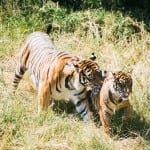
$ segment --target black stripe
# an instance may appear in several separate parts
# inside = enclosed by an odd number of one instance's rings
[[[13,83],[19,83],[19,81],[18,80],[14,80]]]
[[[58,82],[60,89],[61,87],[61,82],[62,76],[62,72],[60,72],[58,78]]]
[[[85,111],[85,113],[81,116],[84,117],[87,113],[87,111]]]
[[[59,54],[55,52],[58,52],[56,51],[52,54],[51,59],[51,64],[55,61]]]
[[[72,57],[69,56],[67,56],[61,59],[65,60],[66,59],[70,59]]]
[[[76,107],[79,107],[80,106],[82,101],[81,100],[76,103]]]
[[[27,56],[26,56],[24,64],[26,65],[26,63],[28,59],[30,52],[28,52]]]
[[[57,56],[58,58],[59,56],[59,58],[69,54],[65,53],[65,51],[62,51],[58,53]]]
[[[51,85],[50,83],[49,86],[50,94],[52,94]]]
[[[36,64],[35,68],[37,68],[38,61],[39,62],[42,60],[40,59],[45,57],[43,57],[43,53],[39,51],[40,52],[36,52],[34,55],[34,52],[31,56],[30,54],[30,62],[32,65],[32,66]],[[35,47],[34,46],[34,48],[35,48]],[[38,47],[37,48],[38,50]],[[39,63],[39,65],[40,65],[40,64]]]
[[[81,114],[85,112],[86,113],[82,116],[85,116],[87,112],[85,111],[86,109],[86,105],[83,110],[78,113],[81,115],[83,115]]]
[[[81,79],[81,71],[79,74],[79,80],[80,84],[82,84]]]
[[[78,108],[80,106],[83,101],[87,99],[87,97],[81,99],[75,104]]]
[[[88,64],[86,65],[85,66],[84,70],[86,70],[90,68],[90,71],[92,67],[96,65],[94,64]]]
[[[25,71],[24,71],[22,67],[20,67],[20,72],[19,70],[20,75],[23,75]]]
[[[62,92],[58,89],[57,85],[56,84],[56,91],[60,93]]]
[[[112,109],[108,106],[106,102],[105,103],[106,107],[111,111],[113,111],[113,109]]]
[[[109,89],[109,98],[112,103],[116,105],[116,104],[113,99],[111,91]]]
[[[81,72],[79,74],[79,81],[81,85],[85,86],[86,82],[81,82],[81,78],[83,78],[84,74],[85,73]]]
[[[60,91],[57,86],[58,84],[58,80],[57,78],[56,85],[56,91],[60,93],[61,93],[61,89]]]
[[[74,71],[72,74],[67,76],[65,79],[65,88],[69,89],[70,90],[74,90],[75,89],[71,83],[72,82],[70,82],[72,78],[73,76]],[[70,86],[69,84],[70,83]],[[71,88],[71,86],[72,86],[72,87]]]
[[[74,96],[78,96],[84,93],[85,91],[85,87],[81,92],[74,94]]]
[[[111,115],[109,112],[105,111],[106,115],[110,117]]]
[[[69,83],[70,79],[70,75],[68,75],[65,79],[65,87],[69,89],[70,89],[70,87],[68,83]]]
[[[15,73],[15,78],[19,79],[23,78],[21,77]]]
[[[36,73],[37,79],[40,79],[41,78],[41,69],[39,69],[40,67],[39,68],[37,67],[35,68],[35,73]],[[38,70],[37,69],[38,69]],[[37,71],[36,71],[37,70]]]
[[[47,71],[47,75],[46,79],[50,78],[49,77],[50,65]]]

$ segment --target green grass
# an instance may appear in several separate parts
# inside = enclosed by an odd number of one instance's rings
[[[34,7],[26,7],[26,10],[22,11],[16,6],[14,10],[1,10],[0,23],[1,23],[0,32],[0,117],[0,149],[33,149],[37,150],[41,149],[78,150],[93,150],[129,149],[133,150],[137,149],[148,150],[150,149],[150,79],[150,70],[149,66],[150,62],[150,33],[146,30],[147,26],[144,22],[140,22],[130,16],[130,12],[126,12],[125,15],[119,11],[107,11],[103,9],[98,9],[79,11],[74,12],[61,7],[55,3],[49,2],[44,7],[35,5]],[[37,113],[37,92],[33,89],[31,81],[27,73],[21,82],[16,95],[13,96],[11,84],[13,78],[17,55],[17,53],[22,43],[28,34],[37,30],[43,30],[48,24],[52,24],[52,30],[50,36],[59,50],[66,50],[71,52],[84,58],[88,58],[92,52],[95,52],[100,68],[107,70],[115,71],[119,70],[128,71],[132,70],[133,84],[133,92],[130,99],[133,109],[132,119],[130,123],[126,125],[121,124],[118,113],[112,120],[113,130],[114,135],[111,139],[106,137],[99,125],[101,123],[95,124],[91,123],[87,124],[82,121],[77,114],[73,106],[68,103],[63,102],[55,104],[53,108],[49,108],[49,111],[38,116]]]

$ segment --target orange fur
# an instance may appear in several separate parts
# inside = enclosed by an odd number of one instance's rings
[[[89,108],[87,93],[88,91],[88,87],[97,86],[103,79],[103,74],[99,67],[97,63],[91,60],[85,60],[78,57],[74,55],[64,51],[58,51],[54,46],[49,37],[46,33],[40,32],[34,32],[29,35],[26,40],[21,50],[19,58],[17,62],[17,65],[14,77],[13,84],[14,88],[17,89],[18,85],[27,69],[31,71],[31,77],[36,86],[38,90],[38,113],[42,110],[47,110],[49,103],[51,103],[52,99],[59,100],[63,100],[72,101],[75,105],[78,112],[85,121],[90,120],[92,114]]]

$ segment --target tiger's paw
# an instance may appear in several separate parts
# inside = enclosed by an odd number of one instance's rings
[[[110,127],[103,127],[103,130],[108,137],[112,137],[112,128]]]

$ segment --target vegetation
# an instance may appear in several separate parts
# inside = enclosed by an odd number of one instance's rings
[[[149,1],[136,1],[136,9],[132,6],[133,0],[128,1],[118,0],[109,2],[102,0],[94,1],[90,0],[76,1],[49,1],[45,2],[40,0],[36,1],[31,0],[25,1],[16,0],[12,1],[8,1],[2,0],[0,4],[0,21],[1,25],[0,30],[0,114],[0,149],[41,149],[78,150],[82,149],[95,150],[128,149],[135,150],[137,149],[150,150],[150,144],[150,70],[149,66],[150,62],[150,42],[149,5]],[[122,125],[119,118],[119,113],[112,120],[113,123],[114,137],[110,139],[104,135],[99,125],[100,123],[95,124],[91,123],[87,124],[82,121],[70,103],[57,103],[45,114],[37,115],[37,107],[36,92],[33,88],[32,84],[27,73],[22,81],[16,94],[17,95],[13,95],[11,85],[13,77],[17,54],[21,45],[28,34],[34,31],[44,31],[49,24],[52,27],[50,36],[58,49],[70,51],[84,58],[88,58],[93,51],[98,57],[97,61],[102,69],[114,71],[119,70],[128,71],[132,70],[133,82],[133,93],[131,96],[131,102],[133,109],[132,119],[130,123],[126,125]]]

